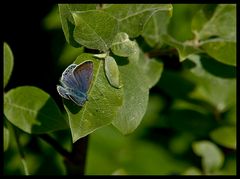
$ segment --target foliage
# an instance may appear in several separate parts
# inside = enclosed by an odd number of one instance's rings
[[[59,30],[65,37],[66,43],[58,54],[58,61],[55,67],[62,70],[72,63],[79,64],[89,60],[93,62],[93,79],[87,93],[88,99],[82,107],[77,105],[70,100],[58,98],[51,96],[58,91],[49,92],[36,86],[27,84],[8,90],[7,86],[11,81],[11,75],[14,70],[14,51],[5,41],[3,46],[4,56],[4,136],[4,171],[7,175],[14,174],[70,174],[73,167],[66,162],[66,158],[76,161],[67,154],[59,151],[65,157],[64,162],[62,157],[37,137],[44,139],[46,134],[54,138],[62,146],[69,151],[76,152],[74,147],[90,135],[85,170],[85,174],[127,175],[137,174],[222,175],[236,175],[236,5],[232,4],[187,5],[181,4],[57,4],[43,21],[43,25],[46,31]],[[54,54],[61,44],[53,43]],[[54,80],[52,85],[56,86],[59,82]],[[22,167],[18,162],[19,156],[22,162]],[[36,147],[31,147],[33,142]]]

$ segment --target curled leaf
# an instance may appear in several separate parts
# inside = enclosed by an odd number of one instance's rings
[[[105,73],[109,82],[112,86],[117,88],[121,88],[120,82],[120,78],[118,77],[120,76],[118,66],[114,58],[110,56],[109,56],[105,58],[105,66],[104,64],[105,69]]]
[[[113,41],[111,48],[112,52],[116,55],[124,57],[127,57],[133,54],[134,53],[136,53],[137,49],[136,42],[130,40],[128,34],[123,32],[121,32],[117,34]]]

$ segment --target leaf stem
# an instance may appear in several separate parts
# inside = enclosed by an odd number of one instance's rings
[[[14,135],[16,140],[17,148],[19,152],[22,164],[23,164],[23,167],[25,175],[29,175],[29,170],[28,172],[27,164],[25,158],[25,156],[20,144],[19,137],[18,133],[17,133],[16,129],[13,128]]]
[[[38,135],[39,137],[50,145],[58,152],[64,157],[67,158],[71,158],[71,156],[70,152],[69,152],[65,149],[53,138],[47,134],[42,134]]]
[[[72,175],[84,175],[85,166],[86,162],[86,158],[88,141],[88,136],[82,138],[72,144],[72,150],[73,151],[69,152],[62,147],[56,140],[47,134],[40,134],[39,137],[50,145],[58,152],[64,157],[64,162],[67,170],[67,174]]]

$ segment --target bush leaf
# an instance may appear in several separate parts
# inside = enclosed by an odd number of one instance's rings
[[[28,86],[21,86],[23,87],[18,87],[9,91],[4,97],[4,113],[9,121],[16,126],[22,130],[28,133],[44,133],[62,129],[69,128],[59,109],[57,105],[53,99],[47,93],[36,87]]]
[[[225,147],[233,149],[236,149],[236,127],[224,126],[225,127],[220,127],[211,132],[210,135],[212,139],[213,140],[217,143]]]
[[[77,43],[73,37],[73,33],[75,26],[74,20],[72,14],[72,12],[77,11],[82,11],[87,10],[96,9],[96,5],[92,4],[58,4],[60,17],[61,22],[63,31],[67,42],[73,46],[75,47],[79,47],[81,45]]]
[[[218,38],[218,39],[207,40],[202,42],[200,47],[208,54],[212,57],[221,62],[225,64],[230,65],[236,66],[236,41],[227,40]]]
[[[213,59],[208,57],[209,56],[203,56],[193,55],[188,58],[193,62],[194,66],[194,67],[190,69],[191,74],[188,76],[195,77],[194,80],[198,85],[197,87],[193,93],[191,93],[191,97],[194,97],[206,100],[216,107],[217,110],[222,111],[226,110],[230,108],[234,105],[236,104],[236,72],[234,75],[234,67],[230,67],[226,68],[226,66]],[[232,72],[231,76],[223,76],[227,74],[228,70],[231,70]]]
[[[98,10],[94,10],[96,11],[88,11],[76,12],[72,13],[73,15],[74,21],[76,26],[73,33],[74,38],[78,43],[83,45],[91,49],[97,49],[101,51],[106,52],[110,47],[112,43],[113,39],[117,33],[118,29],[118,25],[117,20],[105,12]]]
[[[156,46],[157,45],[161,46],[163,43],[162,39],[162,35],[167,33],[168,24],[171,16],[172,16],[172,7],[171,9],[169,5],[169,8],[165,10],[158,11],[152,15],[152,16],[146,24],[143,31],[142,35],[146,42],[152,47]]]
[[[236,5],[232,4],[221,4],[216,7],[214,12],[207,22],[207,17],[209,13],[208,11],[201,10],[197,13],[197,17],[194,18],[192,24],[192,30],[196,33],[197,37],[201,42],[199,47],[208,54],[217,60],[225,64],[236,66]],[[196,26],[197,22],[201,22],[201,26]],[[208,39],[212,37],[214,39]]]
[[[9,145],[10,135],[10,131],[7,124],[5,120],[6,118],[4,115],[4,125],[3,132],[3,136],[4,144],[3,142],[4,152],[8,149]]]
[[[116,55],[124,57],[127,57],[134,53],[136,53],[137,49],[137,47],[136,42],[129,40],[128,34],[121,32],[117,34],[113,41],[111,48],[112,52]]]
[[[137,53],[127,58],[115,58],[119,66],[119,70],[120,72],[123,85],[122,90],[123,88],[123,104],[118,112],[116,119],[112,123],[120,132],[124,134],[128,134],[132,132],[137,128],[141,121],[145,113],[147,108],[148,102],[149,89],[156,83],[156,79],[159,79],[161,74],[162,68],[161,64],[152,69],[157,73],[151,74],[150,69],[152,64],[149,59],[143,57],[145,56],[140,54],[139,48]],[[153,78],[153,81],[148,79]],[[151,59],[152,61],[156,60]]]
[[[114,58],[110,56],[109,56],[105,58],[105,62],[104,66],[105,70],[105,73],[110,84],[114,87],[119,88],[121,87],[120,82],[120,76],[118,66]]]
[[[73,142],[75,142],[79,139],[89,134],[99,128],[106,125],[110,124],[116,116],[118,110],[122,104],[122,89],[117,89],[112,87],[109,83],[105,75],[104,68],[103,60],[99,60],[92,57],[92,54],[85,54],[83,53],[77,57],[74,63],[78,64],[83,62],[87,60],[92,60],[94,65],[93,79],[91,83],[91,87],[88,93],[88,100],[81,109],[72,102],[68,100],[64,100],[64,106],[67,112],[69,118],[69,122],[72,136]]]
[[[162,34],[162,39],[163,39],[165,43],[176,48],[178,52],[180,60],[180,62],[185,60],[188,56],[192,54],[201,52],[200,48],[199,50],[196,43],[195,45],[194,42],[195,41],[190,41],[180,42],[175,39],[169,35],[165,34],[163,36]]]
[[[14,58],[11,50],[9,46],[5,41],[4,43],[4,87],[6,86],[10,78],[13,68],[14,62]]]
[[[204,172],[208,174],[213,172],[216,171],[222,167],[224,160],[224,156],[221,150],[213,143],[209,141],[197,141],[199,142],[194,142],[192,146],[193,147],[193,151],[198,155],[202,157],[202,165]]]
[[[96,5],[76,4],[71,5],[67,4],[60,4],[59,8],[63,30],[66,38],[68,42],[72,45],[76,47],[80,44],[85,46],[91,49],[97,49],[101,51],[106,52],[111,46],[113,40],[118,32],[125,32],[132,38],[139,36],[142,32],[145,25],[151,16],[155,13],[159,11],[168,11],[172,9],[172,6],[167,4],[114,4],[104,5],[98,9]]]
[[[154,13],[158,12],[159,11],[168,11],[172,9],[172,5],[168,4],[112,4],[114,5],[110,5],[103,9],[104,11],[108,12],[112,16],[116,18],[119,24],[119,31],[117,32],[124,32],[126,33],[132,38],[139,36],[142,32],[145,25]]]

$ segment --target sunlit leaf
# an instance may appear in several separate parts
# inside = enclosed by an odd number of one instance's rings
[[[211,132],[210,135],[212,139],[213,140],[217,143],[225,147],[229,148],[236,149],[236,127],[224,126],[222,127],[220,127]]]
[[[201,52],[201,50],[196,46],[199,44],[195,44],[194,41],[190,41],[180,42],[175,39],[172,37],[168,35],[162,35],[162,39],[163,39],[165,43],[176,48],[178,52],[180,60],[181,61],[185,60],[188,56],[192,54]]]
[[[60,19],[61,21],[63,31],[66,39],[68,43],[75,47],[79,47],[81,45],[77,43],[73,37],[73,33],[75,26],[74,20],[72,14],[73,11],[83,11],[87,10],[96,9],[96,5],[92,4],[58,4],[59,8]]]
[[[155,12],[149,20],[144,27],[144,31],[143,31],[142,35],[148,44],[152,47],[156,46],[156,45],[160,46],[163,44],[162,35],[167,33],[168,24],[171,16],[172,16],[172,8],[169,7],[169,9]]]
[[[13,54],[9,46],[5,41],[4,44],[4,60],[3,58],[4,62],[4,87],[6,86],[10,78],[13,68],[14,63],[14,59]]]
[[[83,137],[89,134],[102,126],[110,124],[117,114],[118,110],[122,104],[122,99],[123,93],[122,89],[117,89],[111,86],[108,81],[105,74],[104,69],[104,61],[102,60],[96,59],[92,57],[92,54],[85,54],[83,53],[77,57],[74,63],[78,64],[87,60],[93,61],[93,79],[91,83],[91,86],[88,92],[88,99],[82,108],[76,105],[72,102],[68,100],[64,100],[64,106],[68,114],[70,127],[73,141],[74,142]]]
[[[199,142],[194,142],[192,146],[193,147],[193,151],[198,155],[202,157],[202,166],[205,173],[208,174],[212,173],[215,171],[216,171],[222,167],[224,160],[224,155],[222,151],[213,143],[209,141],[197,141]]]
[[[122,32],[121,32],[117,34],[113,41],[111,48],[112,52],[116,55],[124,57],[127,57],[133,54],[134,53],[136,53],[138,46],[137,48],[136,42],[130,40],[127,34]]]
[[[28,86],[21,86],[23,87],[18,87],[9,91],[9,92],[4,95],[4,113],[9,121],[16,126],[24,131],[28,133],[44,133],[62,129],[67,129],[68,125],[62,115],[57,105],[54,100],[50,96],[50,95],[40,89],[36,87]]]
[[[154,13],[161,11],[165,11],[163,12],[169,11],[172,9],[172,5],[168,4],[112,4],[114,5],[110,5],[103,9],[103,10],[107,12],[117,19],[119,26],[119,32],[124,32],[126,33],[132,38],[139,36],[142,32],[145,25]]]
[[[157,81],[160,77],[164,66],[153,59],[149,59],[144,56],[142,52],[139,51],[127,59],[119,58],[115,58],[119,66],[119,70],[120,72],[123,85],[122,90],[123,88],[123,104],[120,109],[118,113],[117,118],[111,123],[124,134],[128,134],[132,132],[137,128],[141,121],[144,115],[147,108],[148,100],[149,90]]]
[[[95,11],[83,11],[79,12],[77,11],[73,13],[72,12],[75,25],[75,28],[73,32],[74,39],[80,44],[81,44],[91,49],[97,49],[104,52],[108,50],[113,42],[113,38],[114,38],[118,31],[118,24],[117,20],[104,11],[97,10]]]
[[[225,64],[230,65],[236,66],[236,40],[235,42],[230,40],[218,39],[215,39],[211,40],[207,40],[203,42],[202,42],[200,47],[208,54],[217,60]]]
[[[105,73],[108,80],[110,84],[114,87],[119,88],[121,87],[120,80],[120,76],[118,66],[114,58],[110,56],[109,56],[105,58],[104,65]]]
[[[217,65],[213,66],[209,66],[208,65],[209,69],[204,68],[203,65],[209,61],[209,65],[213,59],[208,58],[210,57],[203,56],[199,56],[195,55],[188,58],[193,62],[194,62],[194,66],[193,67],[189,69],[191,73],[188,75],[192,77],[196,77],[194,81],[197,82],[198,86],[196,89],[191,95],[193,97],[206,100],[215,106],[219,111],[223,111],[228,109],[232,107],[236,102],[236,80],[232,75],[228,77],[228,76],[224,77],[225,74],[228,70],[229,69],[214,62]],[[218,76],[214,74],[210,73],[210,71],[214,71],[212,69],[216,70],[216,66],[218,66],[218,72],[214,73],[219,73]],[[226,70],[224,73],[220,70],[222,68]],[[220,74],[223,73],[222,78]],[[234,70],[234,68],[231,69]]]

